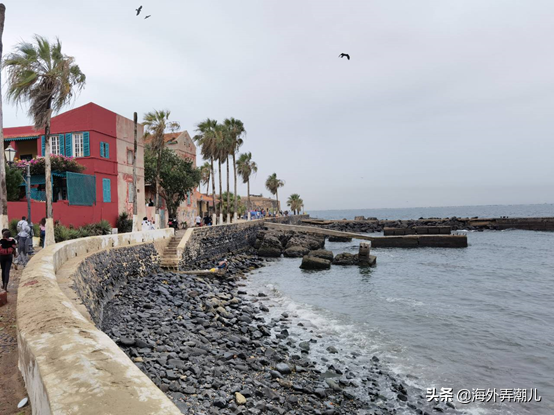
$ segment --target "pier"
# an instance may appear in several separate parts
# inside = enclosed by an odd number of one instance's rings
[[[371,241],[372,247],[381,248],[407,248],[430,247],[453,248],[463,248],[468,246],[466,235],[405,235],[377,237],[351,232],[345,232],[311,226],[290,225],[271,223],[264,224],[268,229],[286,231],[292,231],[315,234]]]

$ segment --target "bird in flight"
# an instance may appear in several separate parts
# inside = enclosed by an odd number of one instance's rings
[[[144,19],[147,19],[151,17],[151,15],[147,15],[147,17],[146,15]]]
[[[341,53],[339,56],[339,58],[343,58],[346,57],[349,61],[350,59],[350,55],[345,53]]]
[[[136,16],[138,16],[141,12],[143,6],[141,5],[140,7],[136,9]]]

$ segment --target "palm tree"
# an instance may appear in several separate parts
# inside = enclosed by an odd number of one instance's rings
[[[303,205],[303,201],[300,197],[300,195],[295,193],[295,194],[290,195],[289,200],[288,198],[287,204],[291,209],[294,213],[296,215],[302,209]]]
[[[215,196],[215,184],[214,163],[216,156],[216,133],[217,121],[207,118],[206,120],[198,124],[196,131],[200,133],[193,138],[201,147],[201,153],[204,159],[210,159],[210,166],[212,182],[212,191],[214,212],[216,211]]]
[[[279,179],[278,180],[276,173],[271,174],[266,181],[266,187],[272,194],[276,196],[277,206],[277,210],[279,210],[278,190],[279,188],[284,186],[285,182]]]
[[[63,54],[60,40],[56,39],[56,43],[50,44],[48,40],[36,34],[34,38],[36,44],[23,42],[16,46],[15,51],[7,56],[3,66],[7,69],[8,81],[7,98],[16,104],[21,104],[28,100],[30,104],[28,115],[34,119],[34,128],[38,130],[45,129],[45,171],[46,193],[46,234],[45,245],[55,244],[52,202],[51,164],[50,157],[50,127],[52,112],[58,112],[74,98],[75,94],[79,92],[85,87],[86,77],[81,71],[74,58]]]
[[[158,228],[160,224],[159,214],[160,202],[160,176],[162,152],[165,145],[164,136],[167,130],[174,132],[180,128],[179,123],[169,120],[171,112],[168,110],[155,110],[145,114],[143,122],[146,127],[145,137],[152,136],[152,149],[157,155],[155,187],[156,194],[155,211],[156,218],[155,218]]]
[[[224,124],[225,124],[228,130],[230,137],[230,152],[232,156],[233,163],[234,179],[234,189],[235,201],[234,212],[237,212],[238,201],[237,194],[237,175],[236,154],[243,143],[242,137],[246,134],[246,129],[245,131],[244,124],[239,120],[232,117],[224,120]]]
[[[237,169],[243,180],[243,183],[247,183],[247,209],[249,213],[251,209],[250,202],[250,176],[258,171],[257,165],[252,159],[252,154],[249,152],[240,155],[237,164]]]
[[[211,176],[211,167],[210,162],[206,161],[200,168],[201,178],[201,184],[207,185],[206,186],[206,192],[208,195],[209,191],[209,184]]]
[[[228,138],[227,131],[224,125],[218,123],[215,128],[214,154],[215,154],[214,158],[218,161],[219,179],[219,213],[221,218],[222,213],[223,201],[222,176],[222,172],[221,165],[227,161],[229,152]],[[227,178],[227,190],[229,187],[229,178]],[[228,169],[228,162],[227,165],[227,177],[229,172]]]
[[[8,228],[9,224],[8,219],[7,190],[6,179],[5,161],[3,152],[4,148],[3,125],[3,115],[1,86],[1,72],[0,75],[0,150],[3,154],[0,154],[0,205],[2,209],[0,213],[0,225],[1,229]],[[0,6],[0,70],[2,65],[2,58],[3,46],[2,39],[4,28],[6,6],[2,3]]]

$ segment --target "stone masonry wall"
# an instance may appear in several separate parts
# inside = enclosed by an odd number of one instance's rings
[[[118,290],[128,279],[143,275],[159,272],[159,256],[153,244],[144,244],[110,249],[99,252],[89,256],[83,260],[73,275],[74,287],[96,325],[99,326],[102,320],[104,306],[111,300]]]
[[[197,228],[194,228],[193,232],[184,249],[180,265],[189,262],[224,256],[231,252],[240,252],[254,245],[257,233],[264,227],[263,221],[251,221],[247,222],[227,225]]]

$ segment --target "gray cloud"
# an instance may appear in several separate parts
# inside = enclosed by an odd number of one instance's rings
[[[550,52],[554,29],[551,23],[554,5],[551,1],[490,0],[452,0],[300,1],[143,1],[143,13],[153,15],[149,20],[134,17],[134,10],[142,1],[98,1],[76,6],[75,1],[6,1],[7,10],[4,49],[8,53],[17,41],[30,39],[34,33],[62,39],[66,53],[74,55],[88,77],[88,84],[75,105],[93,101],[123,115],[141,114],[154,108],[169,108],[182,126],[192,132],[196,123],[207,117],[221,119],[232,116],[242,119],[249,133],[243,150],[251,151],[260,169],[252,184],[252,193],[267,192],[263,185],[266,177],[274,171],[287,182],[280,199],[298,191],[309,209],[392,207],[502,203],[554,203],[553,122],[554,98],[554,56]],[[28,124],[25,112],[6,105],[4,126]],[[352,61],[337,59],[340,52],[351,53]]]

